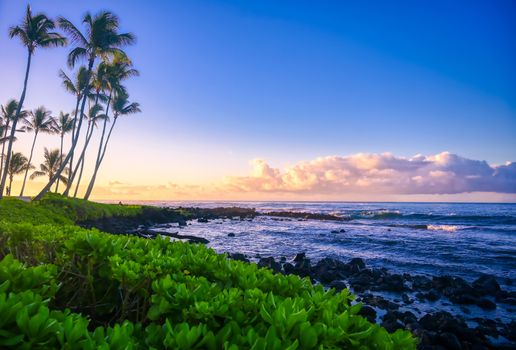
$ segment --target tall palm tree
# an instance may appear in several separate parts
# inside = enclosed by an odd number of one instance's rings
[[[4,160],[5,152],[5,147],[7,143],[11,138],[8,134],[10,125],[16,118],[16,113],[18,105],[18,101],[11,99],[4,105],[0,106],[0,115],[3,120],[3,122],[0,133],[0,144],[2,144],[2,148],[0,156],[0,178],[3,173]],[[24,120],[28,114],[26,110],[21,110],[19,118],[22,122]],[[16,130],[17,132],[23,130]],[[15,141],[16,137],[12,140]]]
[[[34,148],[39,133],[52,133],[56,131],[55,123],[56,124],[55,119],[51,116],[51,112],[46,109],[46,108],[42,106],[30,112],[30,117],[25,123],[25,130],[30,132],[34,132],[34,136],[30,153],[28,162],[30,167],[32,159]],[[21,190],[20,196],[23,196],[24,191],[29,167],[27,167],[25,173]]]
[[[42,13],[35,14],[33,17],[30,6],[27,6],[26,13],[21,25],[9,28],[9,37],[18,37],[26,48],[28,56],[26,69],[22,93],[16,110],[15,117],[13,121],[10,134],[10,138],[8,142],[7,153],[4,170],[0,182],[0,200],[2,197],[7,177],[8,167],[11,158],[17,123],[19,119],[25,98],[32,57],[37,47],[46,48],[66,45],[66,39],[59,34],[51,31],[55,28],[55,23]]]
[[[112,97],[114,93],[126,93],[125,87],[121,85],[121,82],[129,77],[138,76],[139,72],[132,67],[132,62],[124,55],[119,52],[115,52],[111,60],[105,59],[98,65],[93,83],[97,93],[97,97],[99,96],[99,92],[104,91],[107,93],[106,111],[104,120],[95,164],[99,163],[103,150],[106,133],[107,124],[109,120],[108,115]],[[76,173],[72,173],[68,187],[71,187],[73,181]],[[77,195],[79,184],[77,184],[75,189],[74,196]],[[79,180],[82,176],[82,171],[84,164],[82,162]],[[90,140],[87,140],[86,148],[88,145]]]
[[[72,80],[62,69],[59,73],[59,76],[62,80],[62,84],[65,89],[76,97],[76,102],[75,106],[74,115],[71,138],[71,143],[73,143],[78,135],[76,132],[76,128],[77,120],[79,116],[79,111],[80,103],[83,97],[83,93],[89,93],[90,87],[90,79],[88,73],[88,69],[84,66],[80,66]],[[73,152],[70,158],[70,168],[72,167],[73,161]]]
[[[95,166],[93,175],[91,179],[84,198],[89,199],[95,183],[97,174],[101,164],[104,158],[106,151],[111,135],[119,116],[129,115],[141,112],[139,107],[139,103],[133,102],[129,102],[128,98],[128,94],[124,92],[116,93],[112,106],[113,110],[113,121],[110,128],[101,156],[99,160]]]
[[[56,131],[60,136],[60,161],[62,161],[63,153],[63,149],[64,135],[72,131],[73,127],[73,119],[71,118],[69,113],[64,113],[61,111],[59,116],[56,121]],[[60,180],[59,178],[56,182],[56,187],[55,192],[58,192],[59,188]]]
[[[76,197],[80,184],[82,177],[84,167],[86,151],[93,134],[94,129],[97,125],[97,122],[104,120],[108,118],[106,114],[102,114],[102,106],[98,105],[94,105],[94,106],[90,108],[88,120],[88,125],[85,142],[77,164],[74,170],[74,173],[71,177],[72,181],[79,170],[76,186],[74,192],[74,197]],[[67,192],[71,187],[71,181],[67,187]]]
[[[85,59],[88,61],[87,70],[88,83],[90,81],[91,73],[96,59],[100,57],[110,57],[116,52],[126,55],[120,48],[126,45],[132,44],[136,41],[134,35],[130,33],[119,33],[119,20],[117,16],[110,12],[103,11],[93,16],[88,12],[83,18],[83,23],[86,27],[86,36],[74,25],[68,20],[62,17],[58,19],[59,26],[66,32],[77,46],[68,54],[68,64],[72,67],[81,59]],[[78,137],[76,137],[67,155],[64,159],[62,164],[54,176],[35,198],[37,200],[41,198],[50,189],[52,185],[57,179],[72,156],[78,141]],[[86,98],[83,98],[79,115],[80,117],[77,124],[77,136],[79,134],[82,123],[82,116],[84,113]]]
[[[86,139],[83,150],[81,153],[80,159],[75,167],[70,163],[70,169],[74,169],[74,171],[70,171],[68,184],[63,194],[64,196],[68,196],[69,192],[77,174],[77,170],[80,166],[81,176],[84,165],[84,156],[82,155],[86,150],[89,144],[91,137],[90,133],[92,133],[91,122],[92,111],[96,111],[97,113],[102,109],[99,104],[99,100],[107,101],[107,111],[109,108],[109,101],[103,92],[107,89],[108,84],[107,73],[102,63],[101,62],[92,73],[91,85],[92,89],[88,105],[89,107],[89,102],[93,102],[94,106],[88,108],[90,112],[87,119],[89,120],[86,133]],[[97,110],[98,106],[101,109]]]
[[[48,176],[49,180],[54,176],[59,168],[62,161],[62,156],[59,149],[49,150],[45,147],[44,150],[44,162],[39,165],[40,169],[32,173],[30,177],[31,180],[38,177],[43,176]],[[65,184],[67,183],[67,177],[61,174],[59,180]]]
[[[29,165],[28,159],[20,152],[14,153],[14,151],[11,155],[11,161],[7,167],[7,171],[9,179],[9,185],[6,189],[7,196],[11,195],[12,188],[12,184],[14,176],[22,173],[29,167],[33,167]]]
[[[140,75],[138,71],[132,67],[132,63],[126,56],[116,53],[113,57],[111,61],[105,59],[99,66],[99,72],[101,72],[105,80],[105,87],[108,93],[108,104],[106,110],[106,115],[109,115],[109,104],[113,95],[119,93],[126,94],[125,88],[121,83],[127,78]],[[100,158],[103,152],[104,142],[108,118],[104,119],[104,121],[96,160],[96,164],[100,162]]]

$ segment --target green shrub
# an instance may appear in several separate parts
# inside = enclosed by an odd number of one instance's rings
[[[393,334],[357,315],[361,304],[352,304],[353,296],[346,290],[338,293],[295,276],[284,276],[251,264],[230,260],[203,246],[171,241],[161,237],[151,240],[130,236],[117,236],[71,226],[0,223],[0,257],[4,257],[0,265],[0,314],[19,313],[19,303],[31,306],[21,321],[8,321],[0,327],[0,345],[21,348],[31,346],[36,347],[91,348],[252,349],[415,349],[415,341],[409,332],[399,330]]]
[[[108,328],[98,327],[91,333],[88,329],[89,321],[84,317],[68,310],[62,311],[52,310],[47,306],[48,302],[32,291],[27,291],[19,293],[0,293],[0,313],[2,317],[0,321],[0,347],[4,348],[21,349],[83,349],[87,350],[100,349],[135,349],[140,348],[134,325],[129,322],[125,322]]]

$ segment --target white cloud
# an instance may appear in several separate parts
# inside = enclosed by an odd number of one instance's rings
[[[359,154],[348,156],[331,156],[318,158],[310,161],[304,161],[282,171],[272,167],[263,159],[252,160],[252,172],[250,176],[230,177],[225,179],[225,186],[229,191],[240,192],[262,192],[327,194],[367,193],[390,194],[454,194],[470,192],[483,192],[516,193],[516,163],[512,162],[497,166],[491,166],[487,162],[469,159],[446,152],[429,156],[417,155],[411,158],[397,157],[390,153],[378,154]]]

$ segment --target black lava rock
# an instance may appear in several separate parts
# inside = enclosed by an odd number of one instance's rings
[[[491,276],[485,275],[484,275],[479,278],[473,282],[473,286],[476,290],[484,295],[495,295],[501,291],[501,290],[500,286],[495,278]]]
[[[459,350],[463,349],[461,343],[457,337],[457,336],[452,333],[446,332],[439,334],[438,340],[440,345],[444,346],[446,348],[444,349],[455,350]]]
[[[360,315],[362,316],[372,323],[375,323],[376,321],[376,317],[377,313],[376,312],[372,307],[368,306],[364,306],[360,309],[359,314]]]
[[[483,309],[488,310],[495,310],[496,308],[496,304],[490,300],[486,298],[483,298],[476,301],[476,305]]]
[[[299,253],[298,253],[293,260],[295,262],[299,262],[304,260],[305,258],[306,260],[306,254],[303,252]]]
[[[351,271],[354,272],[358,272],[366,267],[366,265],[363,259],[359,258],[354,258],[350,260],[351,261],[347,264],[351,266]]]
[[[232,253],[228,255],[231,259],[245,262],[249,262],[249,261],[244,254],[240,253]]]
[[[261,258],[258,263],[258,266],[261,267],[266,267],[272,269],[273,271],[280,272],[281,270],[281,266],[278,262],[277,263],[273,257],[264,257],[266,258]]]
[[[324,283],[329,283],[335,280],[340,280],[347,276],[346,271],[347,265],[337,260],[329,258],[326,258],[321,260],[312,268],[311,275],[313,278],[318,280]]]
[[[416,290],[430,290],[432,287],[432,280],[424,276],[412,276],[412,288]]]
[[[347,288],[346,282],[338,280],[333,280],[329,285],[330,288],[334,288],[338,291],[340,291]]]

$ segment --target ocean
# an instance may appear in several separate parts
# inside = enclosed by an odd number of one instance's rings
[[[459,276],[471,282],[483,274],[496,276],[505,290],[515,290],[516,268],[516,204],[458,203],[406,203],[310,202],[218,202],[199,201],[191,202],[146,202],[158,206],[226,207],[231,206],[256,208],[258,212],[289,211],[331,214],[351,219],[342,222],[277,218],[260,216],[251,221],[229,220],[216,220],[205,223],[193,222],[184,228],[172,227],[167,230],[206,238],[211,242],[207,245],[219,252],[242,253],[251,257],[266,256],[293,258],[297,253],[303,252],[314,261],[327,257],[335,258],[345,261],[357,257],[364,258],[369,266],[384,267],[397,273]]]

